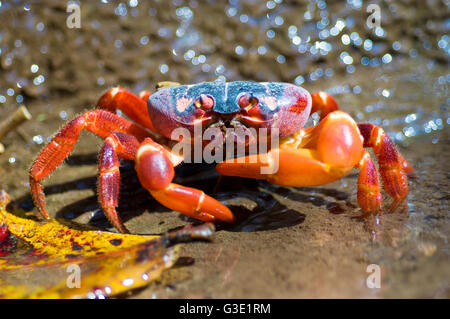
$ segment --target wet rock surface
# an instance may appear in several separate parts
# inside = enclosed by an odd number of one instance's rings
[[[449,297],[449,157],[449,63],[448,8],[443,1],[374,1],[382,11],[380,28],[370,29],[367,25],[367,3],[359,1],[180,1],[87,2],[81,4],[81,28],[68,29],[66,3],[58,1],[30,2],[24,1],[0,2],[0,118],[26,103],[34,118],[1,141],[7,149],[0,157],[0,188],[6,189],[14,199],[13,205],[26,210],[33,209],[28,186],[28,169],[41,148],[67,120],[93,107],[102,93],[112,86],[120,85],[136,93],[144,89],[154,90],[157,82],[167,80],[185,83],[219,80],[285,81],[301,85],[310,91],[324,90],[334,95],[342,108],[360,122],[368,122],[383,126],[415,169],[417,177],[411,180],[407,205],[394,213],[363,220],[355,219],[360,213],[356,199],[357,169],[338,182],[318,187],[288,188],[275,186],[264,182],[234,178],[219,179],[212,166],[184,165],[178,169],[176,182],[202,189],[229,206],[238,217],[234,225],[219,225],[215,242],[184,245],[180,267],[168,271],[161,281],[131,295],[138,298],[196,297],[200,298],[329,297]],[[97,155],[102,140],[83,132],[73,154],[45,183],[48,207],[52,216],[105,229],[110,227],[96,199]],[[122,161],[122,184],[119,211],[128,228],[135,233],[162,233],[192,221],[159,205],[138,183],[132,162]],[[369,289],[366,284],[370,264],[380,265],[381,289]],[[384,193],[385,207],[391,202]],[[191,266],[182,268],[183,260]]]

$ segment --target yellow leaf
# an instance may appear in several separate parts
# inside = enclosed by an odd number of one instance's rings
[[[61,224],[55,220],[41,222],[19,217],[6,211],[6,205],[10,198],[4,191],[0,191],[0,225],[5,224],[9,232],[8,238],[0,243],[0,253],[5,246],[10,250],[6,256],[0,257],[0,298],[102,298],[117,294],[146,285],[160,276],[163,271],[171,267],[177,259],[177,250],[173,245],[178,242],[196,239],[208,239],[214,234],[214,228],[210,223],[195,227],[190,227],[162,236],[120,234],[101,231],[85,230],[87,231],[73,229]]]

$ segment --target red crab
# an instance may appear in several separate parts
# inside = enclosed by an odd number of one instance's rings
[[[96,110],[88,111],[67,123],[41,152],[30,169],[30,184],[33,200],[40,213],[46,218],[50,218],[46,208],[43,189],[41,182],[70,154],[82,130],[87,130],[105,139],[98,160],[99,171],[98,194],[101,207],[114,227],[122,233],[128,232],[116,212],[120,186],[119,157],[134,161],[140,183],[164,206],[200,220],[210,222],[222,221],[233,222],[235,217],[228,208],[202,191],[172,183],[175,167],[183,161],[183,157],[173,152],[172,132],[179,127],[193,133],[196,127],[213,128],[221,131],[231,127],[243,129],[266,129],[267,138],[277,128],[280,139],[279,147],[255,154],[247,154],[245,158],[224,160],[217,165],[218,172],[223,175],[262,179],[276,184],[288,186],[312,186],[330,183],[341,178],[355,167],[360,169],[357,197],[364,216],[381,210],[380,184],[377,170],[369,154],[364,148],[372,148],[378,159],[379,167],[385,190],[394,199],[391,210],[406,198],[408,192],[407,175],[412,174],[413,169],[396,149],[394,144],[382,128],[371,124],[358,124],[346,113],[340,111],[334,98],[322,91],[311,95],[301,87],[286,83],[269,82],[263,83],[240,81],[236,82],[208,82],[192,85],[175,85],[161,88],[153,94],[147,91],[142,92],[139,97],[121,88],[112,88],[100,98]],[[321,121],[315,126],[304,128],[309,115],[320,110]],[[262,173],[261,168],[274,166],[275,160],[279,169],[267,174]],[[115,114],[118,108],[134,122]],[[234,143],[249,144],[234,136]]]

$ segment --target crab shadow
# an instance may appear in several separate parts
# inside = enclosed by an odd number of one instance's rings
[[[305,220],[308,212],[288,208],[275,198],[274,194],[302,203],[310,203],[317,207],[322,206],[332,209],[333,201],[326,201],[327,196],[340,201],[347,198],[349,194],[332,189],[312,188],[295,188],[301,192],[294,191],[290,188],[273,185],[264,181],[234,177],[220,177],[213,164],[193,164],[183,163],[176,168],[175,182],[190,187],[198,188],[211,195],[228,206],[236,217],[236,221],[232,224],[218,223],[216,229],[237,232],[265,231],[302,224]],[[134,162],[121,159],[121,183],[119,205],[116,210],[124,222],[137,217],[146,212],[171,212],[166,208],[153,199],[147,190],[141,186],[134,168]],[[98,202],[97,196],[93,195],[66,205],[56,212],[55,217],[62,220],[73,220],[78,218],[82,215],[88,214],[88,225],[102,229],[111,227]],[[69,191],[91,189],[96,195],[97,191],[97,175],[45,187],[45,195],[62,194]],[[73,155],[66,163],[71,166],[86,165],[94,165],[97,161],[97,155],[93,153],[85,155]],[[17,199],[9,204],[29,212],[34,206],[31,195],[26,195]],[[196,224],[197,221],[180,214],[180,218]]]

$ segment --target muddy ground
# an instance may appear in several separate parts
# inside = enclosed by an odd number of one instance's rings
[[[7,150],[0,157],[0,187],[12,194],[14,206],[28,210],[34,209],[29,193],[27,173],[32,161],[47,141],[67,120],[94,106],[99,96],[110,87],[120,85],[136,93],[145,88],[152,90],[157,82],[167,80],[189,83],[218,80],[285,81],[301,85],[310,91],[325,90],[333,94],[343,108],[359,122],[369,122],[383,126],[415,169],[417,177],[411,180],[407,203],[394,213],[362,220],[353,218],[361,214],[356,201],[357,169],[338,182],[318,187],[285,188],[258,181],[230,178],[219,179],[212,166],[184,165],[177,169],[177,182],[202,189],[229,206],[238,218],[234,225],[218,225],[216,239],[211,243],[184,244],[179,266],[166,272],[161,281],[124,296],[139,298],[418,298],[448,298],[450,294],[449,239],[449,124],[448,23],[448,7],[441,1],[380,1],[382,29],[368,29],[366,3],[329,1],[263,1],[176,1],[81,3],[81,29],[69,29],[66,23],[66,3],[55,1],[0,3],[0,119],[24,102],[34,117],[2,141]],[[72,156],[45,182],[48,207],[52,216],[105,229],[111,229],[96,200],[97,156],[101,140],[84,131]],[[192,221],[159,205],[137,182],[132,163],[122,161],[122,185],[119,213],[132,233],[162,233]],[[369,289],[366,284],[370,263],[381,266],[381,289]],[[391,202],[384,193],[385,207]]]

